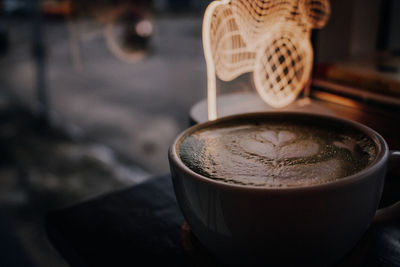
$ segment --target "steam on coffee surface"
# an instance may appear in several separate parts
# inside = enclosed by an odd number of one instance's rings
[[[329,125],[323,126],[316,126],[291,122],[237,121],[237,122],[201,129],[185,137],[179,147],[179,155],[184,164],[194,171],[209,178],[235,184],[274,187],[289,187],[302,186],[325,183],[356,173],[366,167],[376,158],[376,147],[372,140],[361,132],[349,129],[333,129]]]

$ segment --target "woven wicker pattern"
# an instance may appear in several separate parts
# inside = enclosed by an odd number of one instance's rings
[[[258,92],[265,102],[274,107],[283,107],[294,101],[309,79],[312,67],[313,53],[310,41],[310,33],[312,28],[320,28],[324,26],[330,14],[329,0],[223,0],[212,2],[206,11],[203,27],[203,39],[207,65],[212,64],[213,68],[208,68],[208,72],[213,71],[218,78],[224,81],[230,81],[247,72],[253,72],[253,81]],[[207,77],[211,77],[210,72]]]

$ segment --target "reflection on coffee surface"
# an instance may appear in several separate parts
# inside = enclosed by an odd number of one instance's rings
[[[184,164],[194,171],[209,178],[236,184],[275,187],[288,187],[318,184],[329,182],[355,173],[366,167],[376,158],[376,147],[372,140],[361,132],[353,129],[338,129],[328,126],[306,124],[299,122],[280,122],[275,120],[268,122],[253,120],[252,122],[239,120],[235,122],[227,123],[198,130],[185,137],[179,147],[179,155]]]

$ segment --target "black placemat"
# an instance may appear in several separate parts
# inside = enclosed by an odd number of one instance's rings
[[[149,182],[93,199],[78,205],[60,210],[50,212],[46,219],[46,227],[50,241],[60,252],[70,265],[74,267],[79,266],[113,267],[122,266],[188,266],[188,260],[184,252],[180,238],[180,228],[184,220],[177,205],[173,190],[170,175],[153,179]]]
[[[33,267],[35,266],[27,252],[24,248],[19,238],[18,238],[14,228],[8,217],[4,214],[2,209],[0,209],[0,267]]]
[[[209,266],[202,264],[207,261],[198,261],[198,257],[208,257],[207,253],[196,251],[187,253],[182,244],[181,235],[181,227],[184,220],[176,201],[170,175],[152,179],[148,182],[90,200],[65,209],[50,212],[46,218],[46,227],[50,241],[58,250],[72,267],[94,267],[173,266]],[[354,249],[337,266],[400,266],[400,222],[392,222],[372,227]],[[209,262],[214,262],[210,257]]]

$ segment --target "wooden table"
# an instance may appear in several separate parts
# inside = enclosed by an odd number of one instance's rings
[[[184,219],[179,209],[174,195],[170,175],[155,178],[143,184],[131,187],[121,191],[113,192],[68,208],[50,212],[46,218],[46,228],[50,241],[72,267],[78,267],[89,266],[93,267],[148,266],[223,266],[199,244],[184,224]],[[371,227],[356,247],[336,265],[341,267],[368,266],[400,266],[400,222],[392,222]]]

